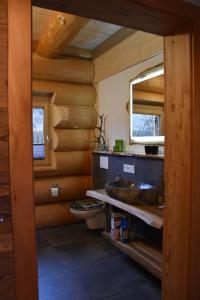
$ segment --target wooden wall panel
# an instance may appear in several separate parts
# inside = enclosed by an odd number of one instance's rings
[[[200,221],[200,186],[199,182],[200,176],[200,115],[200,63],[200,22],[195,22],[193,25],[192,43],[193,55],[192,64],[193,62],[193,76],[194,80],[193,87],[192,117],[192,125],[193,131],[191,135],[193,144],[192,155],[193,160],[192,163],[192,190],[193,194],[191,212],[191,223],[190,246],[190,267],[189,290],[189,299],[200,299],[200,287],[199,283],[200,273],[200,235],[199,231]]]
[[[9,186],[9,169],[8,152],[8,142],[6,142],[0,141],[0,186]]]
[[[8,113],[7,108],[1,108],[0,106],[0,141],[8,141]]]
[[[1,234],[6,234],[4,233],[10,234],[12,231],[11,214],[10,195],[10,188],[5,186],[1,185],[0,186],[0,219],[1,217],[0,224],[0,241],[1,239]],[[1,241],[1,243],[0,242],[2,248],[3,245]],[[1,276],[1,268],[0,270],[0,278]],[[1,260],[0,258],[0,262],[1,264]],[[2,182],[0,183],[2,184]]]
[[[3,0],[0,0],[0,298],[3,300],[15,300],[15,289],[14,270],[13,247],[11,217],[10,192],[9,167],[8,142],[8,88],[7,84],[8,78],[8,41],[7,43],[8,35],[8,18],[7,1]]]
[[[15,294],[14,277],[14,272],[13,253],[13,249],[12,234],[10,233],[0,233],[0,279],[1,277],[0,284],[0,291],[1,299],[3,300],[7,300],[14,299]]]
[[[7,107],[7,94],[8,96],[7,83],[8,80],[7,75],[7,61],[8,37],[8,25],[7,6],[7,1],[5,0],[0,0],[0,107]]]
[[[5,107],[6,109],[7,105],[7,81],[6,79],[4,80],[0,80],[0,107]],[[0,54],[1,56],[1,52]]]
[[[38,295],[37,282],[37,266],[36,254],[35,231],[33,190],[32,143],[32,110],[31,103],[32,99],[31,80],[31,43],[31,19],[32,14],[31,9],[32,5],[31,0],[23,0],[19,1],[13,0],[9,0],[8,5],[9,31],[8,35],[9,39],[8,71],[9,113],[9,146],[10,168],[11,199],[14,248],[14,260],[16,291],[16,300],[36,300]]]

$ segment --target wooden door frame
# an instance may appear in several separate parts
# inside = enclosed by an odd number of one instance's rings
[[[8,93],[9,123],[9,148],[10,170],[11,201],[12,213],[14,260],[16,298],[18,300],[33,300],[38,299],[36,246],[35,239],[35,221],[33,189],[33,164],[32,135],[32,51],[31,47],[32,41],[31,23],[32,19],[31,0],[8,0]]]
[[[189,20],[187,16],[180,16],[177,10],[177,15],[158,6],[153,7],[152,0],[147,1],[140,6],[137,1],[108,0],[96,1],[90,0],[80,1],[65,0],[50,1],[33,0],[32,3],[39,6],[76,14],[109,22],[124,25],[153,33],[158,33],[166,37],[165,44],[166,98],[166,110],[168,114],[166,121],[166,131],[165,190],[166,200],[164,242],[163,300],[196,300],[200,298],[200,287],[197,281],[200,271],[199,256],[199,238],[198,223],[200,207],[198,199],[200,192],[200,186],[198,182],[200,178],[200,126],[198,121],[200,113],[200,90],[199,86],[200,76],[200,60],[197,55],[200,50],[199,24],[194,20]],[[33,183],[32,170],[31,111],[32,105],[31,100],[31,26],[30,22],[31,0],[9,0],[9,118],[10,170],[11,192],[15,260],[16,298],[20,300],[37,300],[37,282],[34,216]],[[24,141],[26,141],[26,152],[24,152]],[[188,10],[182,10],[186,14]],[[20,29],[23,28],[23,35]],[[25,49],[24,45],[29,45]]]

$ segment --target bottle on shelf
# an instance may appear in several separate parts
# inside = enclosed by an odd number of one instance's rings
[[[121,219],[120,230],[120,240],[124,243],[128,243],[130,239],[129,223],[128,219],[126,215],[123,215]]]

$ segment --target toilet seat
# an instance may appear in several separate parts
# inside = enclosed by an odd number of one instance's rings
[[[98,229],[103,229],[105,226],[105,217],[104,206],[104,202],[94,199],[86,199],[84,200],[74,201],[70,206],[70,212],[77,218],[81,220],[85,220],[86,224],[88,228],[93,230]]]
[[[94,199],[86,199],[82,200],[79,200],[75,201],[70,205],[70,209],[76,211],[86,211],[93,210],[91,211],[100,210],[103,208],[104,208],[104,203],[98,200]]]

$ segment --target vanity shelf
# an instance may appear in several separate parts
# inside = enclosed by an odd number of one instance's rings
[[[130,205],[123,202],[115,199],[108,196],[104,188],[100,190],[91,190],[87,191],[86,195],[93,198],[100,200],[114,206],[119,208],[141,219],[147,224],[153,227],[158,229],[162,229],[163,225],[163,209],[158,208],[158,205],[154,206],[141,206]]]
[[[160,279],[161,279],[162,275],[162,252],[152,245],[148,243],[142,242],[131,242],[127,244],[125,244],[118,240],[114,240],[111,236],[111,234],[107,232],[103,232],[103,236],[107,239],[114,245],[129,256],[155,276]]]
[[[103,236],[119,249],[137,262],[159,279],[161,279],[162,275],[162,250],[151,242],[141,241],[132,241],[126,244],[118,240],[114,240],[111,235],[110,232],[104,231]],[[112,206],[119,208],[141,219],[147,224],[157,229],[162,229],[163,225],[163,210],[159,209],[158,205],[154,206],[141,206],[130,205],[109,197],[104,188],[99,190],[91,190],[87,191],[86,195],[93,198],[100,200],[107,203]]]

